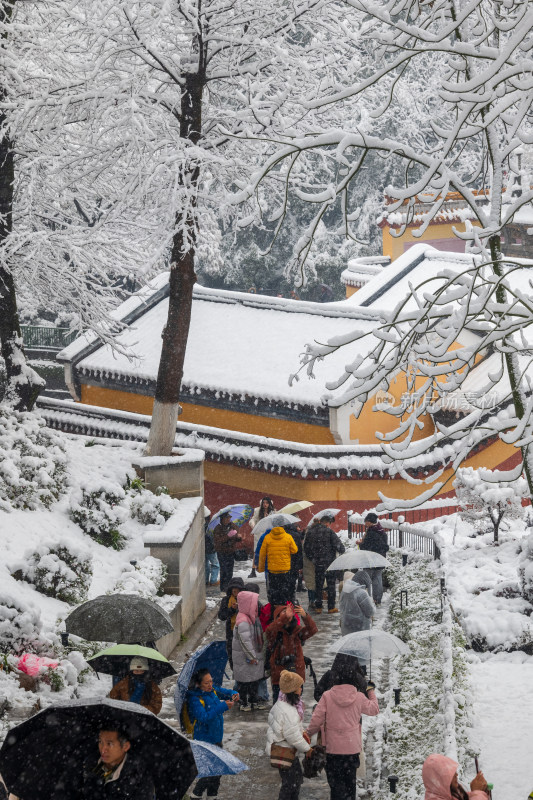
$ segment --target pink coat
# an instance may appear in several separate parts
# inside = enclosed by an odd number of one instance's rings
[[[458,764],[448,757],[438,754],[431,754],[425,761],[422,768],[422,778],[426,791],[424,800],[453,800],[450,786],[453,778],[458,768]],[[471,792],[467,792],[469,800],[487,800],[488,796],[485,792],[478,790]]]
[[[325,744],[327,753],[346,755],[360,753],[362,748],[360,720],[363,713],[375,717],[379,712],[379,706],[374,692],[370,690],[368,698],[351,685],[343,684],[334,686],[323,694],[318,704],[314,710],[307,730],[310,736],[318,732],[321,728],[325,728]]]

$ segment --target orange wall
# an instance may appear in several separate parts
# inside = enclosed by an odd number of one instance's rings
[[[345,285],[346,293],[346,298],[350,298],[353,294],[357,292],[359,287],[347,285]]]
[[[384,256],[389,256],[392,261],[404,253],[404,247],[406,243],[419,243],[424,242],[430,244],[434,240],[450,239],[457,241],[453,228],[460,230],[464,228],[464,223],[458,222],[453,223],[438,223],[430,224],[422,236],[418,237],[413,236],[413,230],[416,230],[419,226],[408,227],[400,237],[391,237],[389,225],[382,226],[382,251]],[[472,220],[472,225],[479,225],[477,221]]]
[[[314,444],[334,444],[334,440],[328,427],[290,421],[186,403],[181,403],[184,412],[180,415],[180,422],[194,423],[290,441]],[[81,403],[151,415],[153,404],[153,397],[83,384],[81,388]]]

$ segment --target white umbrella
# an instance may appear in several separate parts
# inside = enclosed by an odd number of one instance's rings
[[[328,571],[340,571],[358,569],[387,567],[390,563],[386,558],[379,554],[372,551],[355,549],[351,549],[336,558],[328,567]]]
[[[297,517],[289,514],[278,512],[276,512],[263,518],[257,522],[253,529],[254,537],[256,541],[266,532],[275,527],[283,527],[286,525],[297,523],[301,520]]]
[[[280,509],[279,513],[295,514],[312,506],[314,504],[309,501],[304,500],[291,503],[287,505]]]
[[[410,650],[409,646],[399,638],[380,629],[372,628],[368,630],[359,631],[345,635],[335,642],[331,648],[333,652],[356,657],[364,661],[369,661],[371,676],[371,664],[372,658],[381,657],[389,657],[408,654]]]
[[[335,517],[339,512],[340,514],[340,509],[328,508],[320,511],[315,514],[311,520],[311,525],[315,519],[321,519],[325,516],[331,516]]]

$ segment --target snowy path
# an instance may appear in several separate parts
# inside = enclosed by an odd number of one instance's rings
[[[533,788],[533,760],[531,756],[531,748],[533,729],[533,657],[520,653],[502,653],[482,660],[473,655],[470,667],[474,697],[474,743],[480,750],[480,764],[488,781],[494,783],[493,800],[513,800],[526,797]],[[464,776],[464,786],[474,773],[472,768],[472,775]]]

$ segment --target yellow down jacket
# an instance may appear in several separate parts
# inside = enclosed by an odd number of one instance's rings
[[[281,573],[290,571],[291,567],[291,554],[295,554],[298,549],[293,537],[280,527],[275,527],[271,531],[265,538],[260,550],[258,568],[259,572],[264,572],[266,563],[269,572],[276,573]]]

